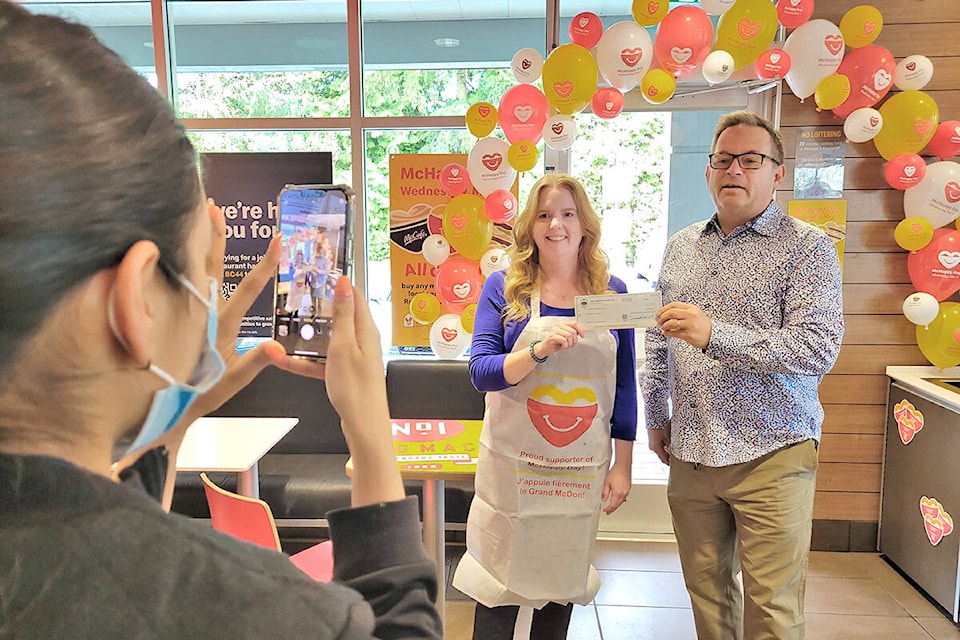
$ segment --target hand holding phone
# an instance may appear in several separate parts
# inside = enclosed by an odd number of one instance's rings
[[[340,275],[352,276],[352,236],[354,212],[354,192],[346,185],[286,185],[278,196],[279,226],[283,236],[283,251],[277,275],[274,313],[274,338],[284,346],[287,354],[310,359],[325,360],[333,322],[332,310],[335,287]]]

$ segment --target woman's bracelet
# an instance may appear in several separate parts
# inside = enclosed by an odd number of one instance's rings
[[[535,352],[535,346],[543,341],[540,340],[535,340],[529,344],[529,352],[532,359],[537,363],[542,363],[546,362],[549,356],[538,357]]]

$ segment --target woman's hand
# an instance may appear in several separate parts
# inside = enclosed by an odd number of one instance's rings
[[[585,335],[584,331],[576,321],[564,321],[558,323],[553,326],[547,336],[535,347],[538,357],[546,357],[563,350],[570,349],[577,345],[580,339]]]
[[[608,503],[603,510],[605,514],[609,515],[613,513],[625,502],[632,486],[632,453],[633,441],[615,439],[615,460],[613,465],[609,470],[606,476],[601,497],[601,503]]]

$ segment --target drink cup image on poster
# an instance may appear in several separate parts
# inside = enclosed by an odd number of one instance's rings
[[[352,243],[352,227],[354,215],[354,194],[349,187],[342,185],[286,185],[278,196],[279,226],[283,236],[283,248],[276,281],[275,294],[274,336],[284,347],[288,354],[309,359],[325,359],[332,328],[332,307],[336,281],[343,275],[352,275],[352,258],[347,249]]]

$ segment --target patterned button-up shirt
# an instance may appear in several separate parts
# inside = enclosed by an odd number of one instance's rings
[[[821,230],[786,215],[774,201],[758,216],[725,237],[716,216],[678,231],[668,242],[658,285],[665,304],[676,301],[698,306],[713,323],[708,346],[704,351],[678,339],[664,337],[658,327],[646,332],[646,363],[640,380],[647,428],[671,427],[671,453],[679,459],[712,467],[744,463],[790,444],[812,438],[819,441],[823,416],[817,386],[836,361],[843,334],[842,295],[838,256],[833,243]]]

